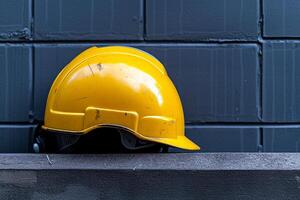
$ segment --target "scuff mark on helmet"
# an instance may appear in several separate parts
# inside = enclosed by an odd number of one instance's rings
[[[102,71],[103,67],[101,63],[99,63],[96,65],[99,71]]]

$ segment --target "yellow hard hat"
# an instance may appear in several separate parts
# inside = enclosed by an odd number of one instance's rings
[[[91,47],[80,54],[67,65],[59,74],[53,84],[49,93],[46,108],[43,129],[51,131],[55,131],[79,134],[84,134],[98,128],[110,126],[125,129],[140,139],[189,150],[197,150],[200,148],[185,136],[184,131],[184,114],[179,96],[163,65],[159,61],[149,54],[143,51],[131,47],[111,46],[101,48]]]

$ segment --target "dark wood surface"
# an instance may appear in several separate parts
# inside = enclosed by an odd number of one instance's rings
[[[95,155],[87,154],[0,154],[0,170],[10,169],[33,170],[43,170],[52,169],[56,170],[60,169],[97,170],[205,170],[287,170],[300,170],[300,153],[176,153],[159,153],[157,154],[99,154]]]
[[[210,153],[206,154],[138,154],[108,155],[57,155],[35,154],[0,154],[0,199],[123,199],[251,199],[300,199],[300,154],[292,153]]]

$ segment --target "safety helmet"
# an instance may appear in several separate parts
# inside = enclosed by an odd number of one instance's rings
[[[145,52],[131,47],[113,46],[98,48],[93,46],[80,54],[67,65],[59,74],[55,80],[48,95],[43,128],[44,130],[78,134],[85,134],[95,129],[103,127],[114,127],[124,129],[131,133],[139,139],[164,144],[171,146],[189,150],[197,150],[200,148],[185,136],[184,131],[184,116],[181,101],[176,89],[168,76],[165,68],[159,61],[149,54]]]

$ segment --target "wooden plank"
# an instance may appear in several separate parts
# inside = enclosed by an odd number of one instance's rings
[[[49,169],[64,170],[70,169],[75,170],[158,170],[197,170],[195,171],[208,170],[300,170],[300,154],[294,153],[192,153],[170,153],[164,154],[100,154],[96,155],[86,154],[0,154],[0,170],[9,169],[32,170],[45,170]]]
[[[57,155],[35,154],[0,154],[0,199],[248,199],[299,199],[300,183],[300,154],[286,153],[224,153],[186,154],[133,154],[111,155]]]

